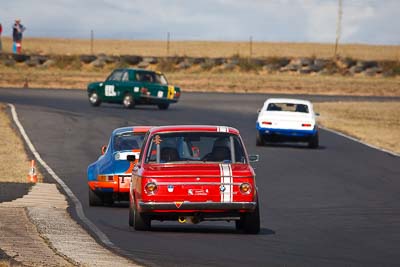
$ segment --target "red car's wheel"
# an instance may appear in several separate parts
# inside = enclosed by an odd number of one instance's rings
[[[151,226],[151,221],[149,217],[141,214],[138,212],[135,204],[131,205],[133,206],[130,210],[132,211],[133,219],[133,226],[135,230],[143,231],[150,230]]]
[[[259,208],[258,199],[256,209],[252,212],[247,213],[243,215],[239,221],[236,221],[236,229],[238,230],[242,230],[247,234],[258,234],[260,230],[260,219]]]
[[[134,212],[132,208],[132,206],[130,203],[129,210],[129,221],[128,219],[129,223],[129,226],[133,227],[134,225]]]

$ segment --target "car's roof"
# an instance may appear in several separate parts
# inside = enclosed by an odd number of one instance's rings
[[[124,127],[118,128],[113,131],[113,135],[122,133],[129,132],[146,133],[150,128],[151,130],[152,126],[126,126],[128,127]]]
[[[302,104],[311,105],[311,102],[307,100],[298,99],[288,98],[270,98],[266,100],[265,103],[272,103],[270,102],[277,103],[285,103]]]
[[[161,75],[161,72],[157,71],[143,69],[137,68],[133,68],[130,67],[126,68],[118,68],[114,69],[114,71],[117,70],[130,70],[134,71],[147,72],[156,73],[160,73]]]
[[[151,128],[150,133],[152,134],[156,133],[171,132],[224,132],[239,135],[239,131],[236,129],[232,127],[225,126],[205,125],[170,125],[168,126],[163,126],[155,127]]]

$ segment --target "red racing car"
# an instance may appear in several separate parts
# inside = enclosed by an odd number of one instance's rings
[[[188,222],[195,223],[220,220],[227,221],[236,220],[236,229],[251,234],[257,234],[260,229],[260,218],[258,197],[254,171],[249,162],[258,161],[258,155],[248,156],[238,130],[230,127],[218,126],[189,126],[163,126],[150,129],[144,140],[138,162],[134,168],[130,188],[129,226],[133,226],[135,230],[150,230],[152,220],[176,220],[182,223]],[[126,158],[131,161],[137,160],[134,154]]]

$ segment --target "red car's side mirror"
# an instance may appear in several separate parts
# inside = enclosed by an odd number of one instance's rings
[[[103,147],[102,145],[101,151],[102,155],[104,155],[107,149],[107,147],[105,144]]]

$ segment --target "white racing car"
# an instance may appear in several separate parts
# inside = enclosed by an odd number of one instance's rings
[[[270,98],[265,101],[263,106],[259,113],[256,128],[257,129],[256,142],[256,146],[262,146],[267,143],[265,142],[282,141],[307,142],[310,148],[317,148],[319,145],[318,126],[314,117],[320,115],[314,113],[312,105],[310,101],[294,99]]]

